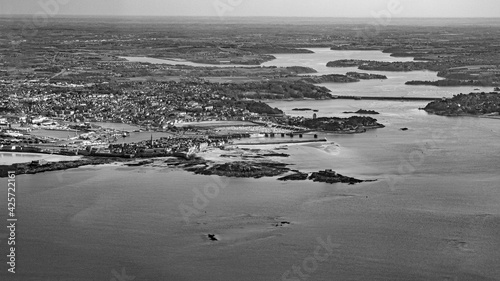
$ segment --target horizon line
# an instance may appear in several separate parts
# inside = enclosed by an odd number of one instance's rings
[[[145,17],[152,17],[175,18],[179,18],[183,17],[190,18],[221,18],[220,16],[214,15],[205,15],[201,16],[197,15],[121,15],[79,14],[60,14],[51,17],[54,18],[58,18],[66,16],[77,17]],[[331,17],[325,16],[281,16],[277,15],[269,16],[246,15],[244,16],[223,16],[223,18],[239,19],[240,18],[283,18],[306,19],[371,19],[374,17],[365,17],[367,16],[359,17],[355,16],[351,17],[343,17],[335,16]],[[462,17],[458,16],[452,17],[430,17],[426,16],[404,17],[393,16],[392,19],[500,19],[500,17]],[[34,16],[34,14],[4,14],[0,13],[0,17],[6,17],[10,16],[14,17],[29,16]]]

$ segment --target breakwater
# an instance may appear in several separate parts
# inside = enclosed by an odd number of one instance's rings
[[[299,140],[295,141],[291,140],[287,140],[268,142],[255,142],[239,143],[227,144],[226,147],[229,146],[249,145],[265,145],[284,144],[288,144],[307,143],[321,142],[325,142],[328,140],[325,138],[321,138],[323,139],[319,139]]]

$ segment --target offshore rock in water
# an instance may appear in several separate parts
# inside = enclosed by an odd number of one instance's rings
[[[215,234],[208,234],[207,236],[210,241],[219,241],[219,240],[216,236]]]
[[[310,174],[297,171],[293,174],[288,175],[277,179],[282,181],[295,180],[312,180],[316,182],[335,183],[343,183],[354,184],[364,182],[368,180],[361,180],[351,177],[344,176],[335,172],[330,169],[322,171],[314,172]]]
[[[289,226],[291,223],[288,221],[281,221],[273,225],[276,227],[280,227]]]
[[[309,177],[310,180],[312,180],[316,182],[335,183],[343,183],[354,184],[364,182],[364,180],[361,180],[351,177],[344,176],[340,174],[338,174],[330,169],[325,170],[317,172],[313,172]]]

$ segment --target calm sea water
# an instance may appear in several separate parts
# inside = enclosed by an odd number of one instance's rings
[[[500,185],[500,142],[500,125],[498,120],[478,118],[452,118],[430,115],[418,109],[426,103],[407,102],[331,100],[327,101],[278,101],[270,104],[284,110],[287,114],[312,116],[312,112],[292,112],[293,107],[308,107],[319,110],[318,116],[350,116],[341,112],[371,109],[381,113],[375,117],[387,127],[355,135],[327,135],[328,143],[289,146],[285,152],[291,155],[287,161],[295,164],[292,168],[308,171],[330,168],[342,174],[377,181],[354,185],[301,182],[280,182],[273,179],[232,179],[202,176],[164,167],[150,168],[130,168],[117,165],[78,168],[66,171],[21,176],[17,178],[17,189],[19,221],[19,273],[13,276],[1,271],[2,280],[120,280],[115,276],[124,273],[139,280],[498,280],[500,256]],[[316,259],[314,253],[321,240],[333,243],[331,253],[322,260]],[[179,206],[199,207],[193,215],[183,216]],[[216,234],[221,241],[213,242],[205,238],[208,233]],[[283,220],[292,223],[281,227],[274,226]],[[6,200],[1,200],[0,208],[6,208]],[[3,254],[0,263],[5,264],[7,258]],[[4,237],[0,245],[7,244]]]

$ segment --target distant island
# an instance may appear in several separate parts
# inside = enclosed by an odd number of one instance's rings
[[[361,73],[357,72],[348,72],[345,74],[349,77],[351,77],[364,80],[380,79],[381,80],[388,79],[387,76],[378,74]]]
[[[434,101],[428,104],[424,109],[427,112],[439,115],[450,116],[455,116],[472,115],[476,116],[485,115],[490,115],[492,116],[499,115],[500,109],[500,94],[495,92],[487,93],[478,93],[462,94],[456,95],[451,98]]]
[[[344,75],[340,74],[332,74],[317,76],[308,76],[300,80],[309,83],[317,84],[322,83],[346,83],[359,82],[360,80],[381,79],[387,79],[386,75],[373,74],[353,72],[348,72]]]
[[[369,110],[359,109],[359,110],[355,112],[352,112],[346,111],[342,113],[349,114],[371,114],[375,115],[380,113],[373,110]]]
[[[315,110],[310,108],[293,108],[292,111],[313,111],[317,112],[319,110]]]
[[[391,62],[364,60],[345,59],[341,60],[331,61],[327,63],[327,67],[356,67],[361,70],[380,71],[391,71],[400,72],[428,70],[438,72],[438,77],[442,77],[446,79],[435,81],[409,81],[405,83],[408,85],[423,85],[446,86],[496,86],[500,85],[500,79],[496,74],[499,68],[495,65],[471,65],[463,66],[457,61],[445,61],[441,62],[433,60],[429,61],[421,61]],[[399,54],[399,56],[407,56],[404,54]],[[357,76],[349,76],[354,78]]]
[[[447,68],[434,63],[422,62],[418,61],[404,62],[386,62],[380,61],[364,60],[345,59],[341,60],[331,61],[327,63],[327,67],[357,67],[363,70],[392,71],[404,71],[427,70],[432,70],[437,71],[444,70]]]

